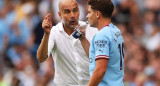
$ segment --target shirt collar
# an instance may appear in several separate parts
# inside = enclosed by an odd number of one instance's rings
[[[115,26],[111,23],[108,25],[111,27]]]
[[[112,23],[104,25],[101,29],[102,29],[107,26],[112,27],[113,27],[113,24]]]
[[[58,23],[58,26],[60,31],[64,32],[63,22],[61,21],[62,22]]]

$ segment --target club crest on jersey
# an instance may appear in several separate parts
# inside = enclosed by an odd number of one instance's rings
[[[89,62],[92,63],[93,61],[93,59],[91,58],[89,58]]]

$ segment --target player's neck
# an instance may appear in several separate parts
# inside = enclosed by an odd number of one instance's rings
[[[101,18],[100,20],[99,18],[98,24],[98,28],[97,26],[98,30],[101,30],[105,25],[109,25],[111,23],[111,19],[109,18]]]

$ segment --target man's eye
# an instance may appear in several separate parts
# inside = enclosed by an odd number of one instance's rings
[[[73,10],[73,12],[77,12],[79,10],[77,8]]]
[[[69,14],[71,12],[68,10],[66,10],[63,12]]]

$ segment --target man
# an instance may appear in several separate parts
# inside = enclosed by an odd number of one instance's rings
[[[111,1],[112,0],[88,0],[89,7],[88,8],[88,13],[87,17],[91,27],[97,27],[99,31],[96,34],[93,38],[92,41],[91,46],[90,44],[89,57],[90,62],[89,64],[90,74],[91,78],[88,84],[88,86],[124,86],[123,82],[124,70],[123,61],[124,63],[123,56],[123,38],[120,31],[116,26],[111,23],[111,17],[114,7]]]
[[[76,0],[60,0],[59,5],[59,13],[58,11],[59,16],[62,21],[63,22],[58,23],[57,25],[52,27],[52,26],[50,18],[48,18],[52,15],[48,14],[42,22],[42,26],[44,30],[44,35],[38,50],[37,55],[37,59],[42,62],[46,60],[47,58],[47,52],[49,57],[51,53],[54,61],[55,67],[55,72],[54,81],[57,86],[81,86],[85,85],[86,86],[89,80],[89,57],[87,56],[89,53],[89,43],[92,39],[96,30],[96,28],[94,32],[92,29],[94,28],[91,28],[87,27],[85,32],[85,36],[83,35],[78,38],[80,39],[77,39],[73,38],[71,34],[72,34],[76,26],[82,22],[78,21],[79,17],[79,9]]]

